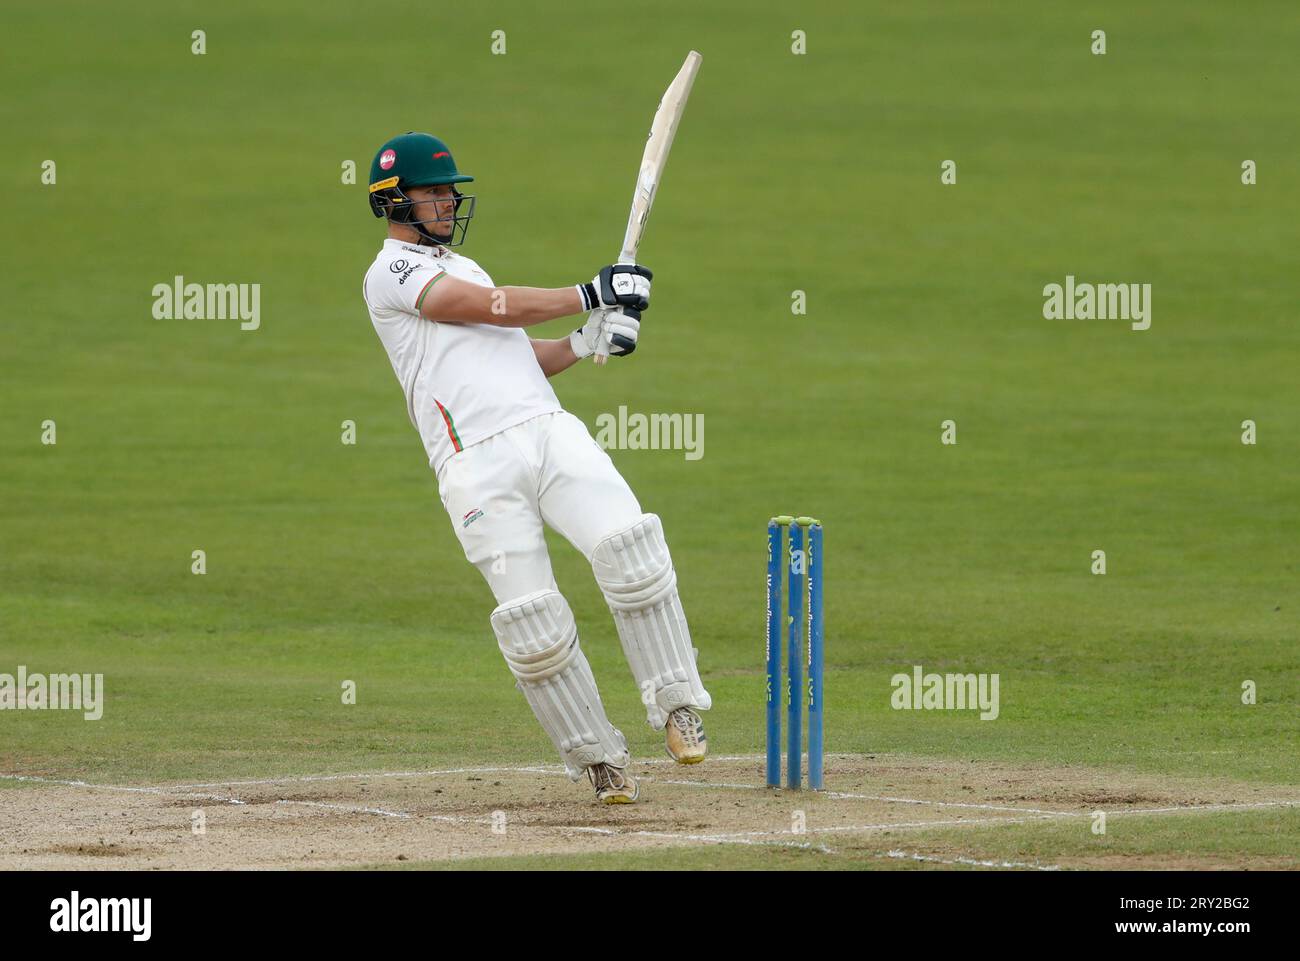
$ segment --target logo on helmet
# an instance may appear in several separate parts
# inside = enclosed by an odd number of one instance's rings
[[[432,154],[432,159],[439,159],[443,157],[450,157],[450,153],[446,151],[439,151]]]
[[[394,165],[397,156],[394,150],[390,149],[383,152],[380,158],[380,168],[384,170],[388,170]]]

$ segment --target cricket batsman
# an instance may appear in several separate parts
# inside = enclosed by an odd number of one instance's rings
[[[440,496],[466,557],[483,574],[498,603],[489,618],[502,656],[539,723],[556,747],[571,781],[589,776],[599,802],[631,803],[639,796],[624,735],[609,721],[580,641],[574,615],[556,583],[543,535],[545,524],[562,535],[587,558],[606,601],[652,728],[665,731],[667,753],[680,764],[700,763],[707,752],[700,712],[712,706],[699,674],[660,517],[643,512],[634,493],[580,420],[562,408],[548,380],[591,354],[604,337],[612,357],[627,357],[637,346],[640,313],[648,308],[652,271],[631,263],[603,266],[591,281],[560,288],[497,286],[475,261],[452,250],[463,243],[476,201],[456,186],[474,179],[460,173],[446,144],[429,134],[410,132],[391,139],[376,152],[369,179],[369,206],[387,225],[387,237],[364,278],[363,295],[374,327],[388,355],[437,479]],[[588,315],[571,335],[555,340],[531,339],[524,329],[562,316]]]

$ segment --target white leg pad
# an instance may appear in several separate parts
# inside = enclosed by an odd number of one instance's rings
[[[495,609],[490,619],[501,651],[530,707],[561,755],[569,778],[578,781],[588,766],[603,762],[622,767],[628,763],[629,754],[623,734],[609,722],[600,699],[593,674],[580,648],[574,615],[562,595],[553,590],[543,590],[506,602]]]
[[[677,590],[676,577],[659,517],[647,513],[636,524],[601,541],[592,553],[592,564],[595,577],[613,614],[622,646],[647,708],[647,723],[657,731],[664,728],[669,712],[684,705],[707,711],[712,702],[699,677],[688,627]]]

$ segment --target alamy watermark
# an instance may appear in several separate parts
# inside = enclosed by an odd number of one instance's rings
[[[1147,330],[1151,327],[1152,285],[1133,283],[1076,283],[1074,275],[1066,275],[1065,284],[1051,283],[1043,288],[1043,318],[1048,319],[1114,319],[1130,321],[1132,330]]]
[[[100,720],[103,712],[104,674],[29,674],[25,665],[18,665],[17,674],[0,673],[0,710],[81,710],[86,720]]]
[[[49,926],[51,931],[57,933],[129,933],[136,942],[151,940],[152,898],[83,898],[77,890],[72,890],[69,898],[57,898],[50,902],[51,915]]]
[[[152,287],[153,305],[152,312],[154,319],[195,319],[216,320],[239,319],[241,331],[257,330],[260,326],[260,284],[211,284],[187,283],[182,275],[176,275],[171,284],[159,283]]]
[[[891,698],[891,706],[896,710],[980,710],[980,720],[992,720],[998,717],[1000,709],[999,700],[1000,674],[952,674],[924,673],[922,665],[915,665],[911,674],[900,673],[892,676],[891,685],[894,689]]]
[[[601,413],[596,418],[597,431],[595,438],[602,449],[635,450],[685,450],[685,460],[692,461],[701,459],[704,453],[704,414],[658,413],[629,413],[626,405],[621,405],[616,413]]]

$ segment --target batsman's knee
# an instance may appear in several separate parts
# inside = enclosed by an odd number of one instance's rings
[[[710,708],[711,700],[700,679],[690,635],[678,593],[676,576],[659,517],[648,513],[630,526],[601,540],[592,554],[593,573],[613,614],[620,641],[647,708],[647,724],[656,729],[662,729],[670,712],[679,707]]]
[[[490,619],[500,649],[523,695],[561,754],[569,777],[576,781],[588,766],[602,762],[625,767],[629,756],[623,735],[607,720],[589,664],[580,649],[574,616],[563,596],[549,588],[519,597],[497,606]]]

